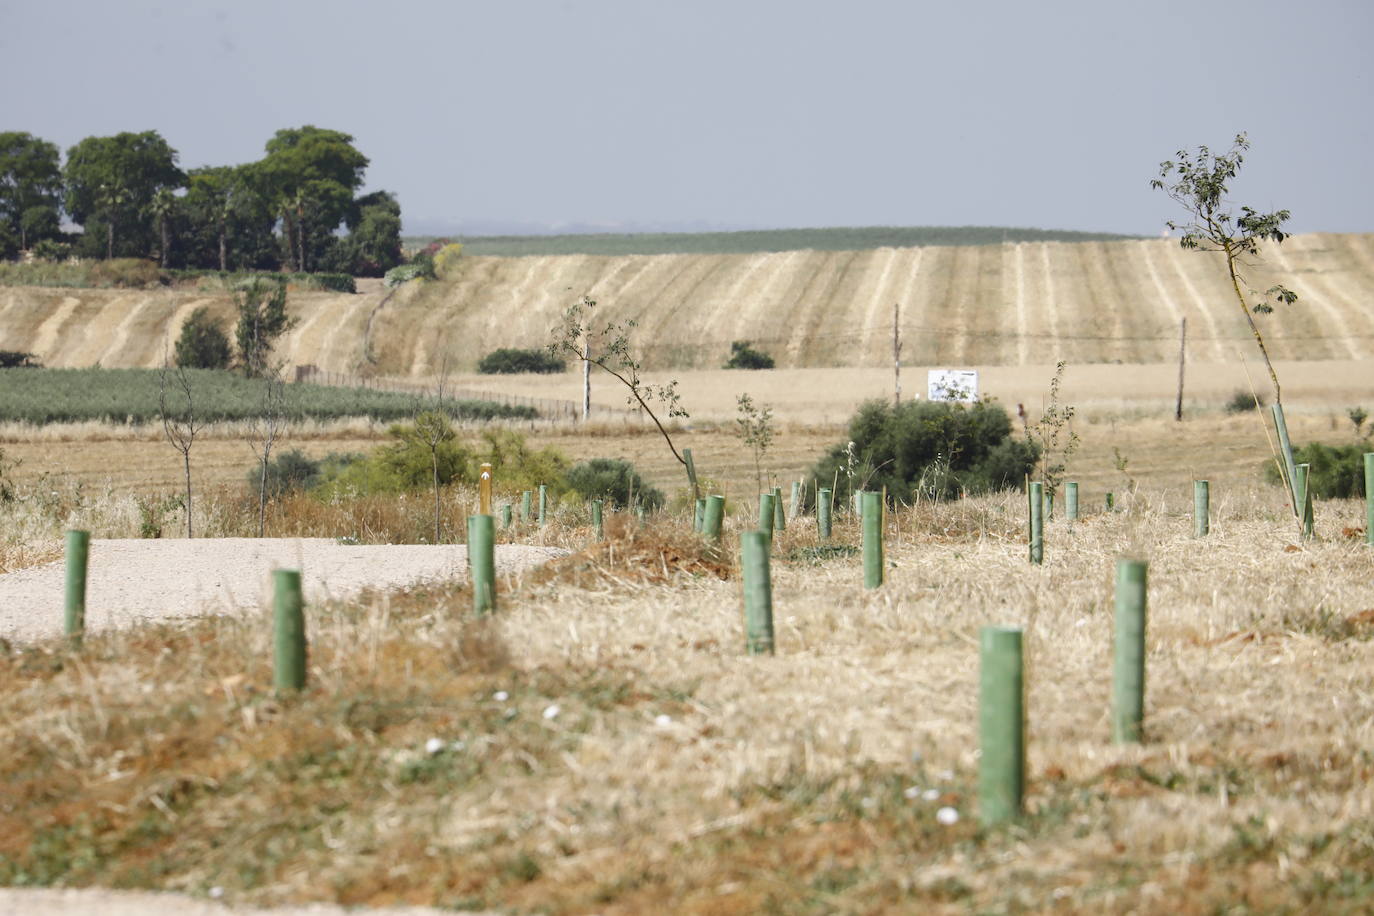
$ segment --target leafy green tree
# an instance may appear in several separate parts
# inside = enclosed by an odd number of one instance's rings
[[[283,219],[288,267],[303,271],[309,270],[315,255],[327,250],[337,229],[354,207],[354,194],[361,186],[368,159],[352,145],[354,137],[345,133],[307,125],[303,127],[279,130],[266,145],[267,156],[255,166],[275,210]]]
[[[177,165],[178,154],[155,130],[140,133],[125,132],[109,137],[88,137],[69,149],[64,173],[66,185],[66,210],[73,220],[83,225],[88,235],[95,226],[105,233],[105,258],[115,258],[118,238],[118,255],[146,257],[156,246],[154,201],[160,191],[183,187],[186,178]]]
[[[1236,216],[1235,205],[1227,198],[1229,182],[1237,176],[1243,162],[1243,155],[1250,145],[1245,134],[1236,135],[1230,151],[1216,155],[1203,145],[1195,152],[1184,149],[1176,153],[1177,159],[1161,162],[1158,177],[1151,180],[1151,188],[1162,190],[1188,212],[1190,218],[1184,223],[1169,222],[1170,229],[1183,229],[1180,245],[1186,250],[1222,251],[1236,301],[1255,339],[1273,384],[1276,404],[1281,404],[1281,389],[1264,338],[1252,314],[1271,314],[1275,303],[1292,304],[1298,300],[1297,294],[1281,285],[1272,286],[1262,293],[1250,287],[1241,271],[1247,265],[1246,258],[1259,256],[1259,242],[1267,240],[1280,243],[1288,236],[1280,227],[1291,217],[1288,209],[1261,213],[1248,206],[1240,206]]]
[[[192,170],[188,175],[188,188],[182,207],[187,223],[187,261],[199,267],[216,267],[220,270],[271,267],[277,266],[273,228],[277,218],[254,165],[206,167]]]
[[[183,325],[174,350],[175,365],[182,368],[224,369],[229,366],[232,354],[228,337],[206,307],[196,308]]]
[[[269,375],[269,360],[272,347],[277,338],[295,324],[286,313],[287,290],[284,283],[269,283],[255,280],[237,292],[235,298],[239,316],[235,329],[235,337],[244,374],[252,379]]]
[[[59,210],[62,196],[62,177],[57,146],[25,132],[0,132],[0,223],[16,237],[20,248],[27,249],[40,239],[57,237],[60,230]]]
[[[401,234],[401,210],[399,204],[389,192],[378,191],[356,200],[356,218],[350,221],[348,243],[354,260],[349,271],[357,276],[379,277],[403,261]]]

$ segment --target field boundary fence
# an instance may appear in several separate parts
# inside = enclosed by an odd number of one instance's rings
[[[570,400],[529,397],[487,390],[445,386],[443,395],[448,399],[484,401],[509,406],[527,406],[537,411],[541,420],[579,422],[583,420],[582,403]],[[294,382],[339,387],[354,387],[431,397],[435,391],[435,385],[406,380],[368,377],[350,373],[331,372],[309,364],[294,366]],[[613,420],[647,422],[647,417],[640,411],[592,404],[589,421]]]

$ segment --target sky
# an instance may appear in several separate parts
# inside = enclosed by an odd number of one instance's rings
[[[1374,232],[1374,3],[1363,0],[1255,2],[898,2],[894,0],[580,0],[424,0],[300,2],[289,0],[0,0],[0,57],[10,78],[0,104],[0,129],[31,132],[66,149],[87,136],[157,129],[179,153],[183,168],[253,161],[276,130],[308,124],[344,131],[370,160],[366,187],[397,194],[409,233],[679,230],[891,225],[995,225],[1156,235],[1181,212],[1148,182],[1175,151],[1204,144],[1223,151],[1244,130],[1253,144],[1233,189],[1236,201],[1262,210],[1289,208],[1291,231]]]

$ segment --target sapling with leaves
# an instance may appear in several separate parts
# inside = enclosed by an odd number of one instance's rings
[[[170,368],[165,360],[159,376],[159,414],[167,440],[183,456],[186,494],[185,505],[187,539],[193,538],[192,511],[192,485],[190,455],[194,442],[204,425],[204,420],[197,420],[194,393],[189,370],[183,367]],[[173,401],[185,400],[184,409],[173,405]],[[180,396],[170,393],[173,385]]]
[[[766,405],[755,405],[750,396],[746,393],[737,397],[738,412],[736,433],[746,447],[750,448],[753,455],[756,471],[756,482],[759,493],[763,491],[762,461],[773,441],[774,433],[772,426],[772,408]]]
[[[1250,145],[1245,133],[1237,134],[1229,152],[1214,154],[1207,146],[1199,146],[1196,151],[1178,150],[1177,159],[1161,162],[1158,177],[1151,180],[1151,188],[1162,190],[1188,212],[1190,218],[1183,223],[1168,222],[1169,228],[1183,231],[1179,245],[1188,250],[1222,252],[1234,298],[1255,340],[1274,389],[1273,413],[1282,455],[1276,457],[1288,487],[1292,508],[1302,524],[1295,478],[1295,466],[1283,415],[1281,386],[1264,337],[1254,316],[1272,313],[1276,304],[1291,305],[1299,299],[1297,293],[1278,283],[1261,292],[1249,285],[1242,270],[1250,267],[1259,254],[1261,241],[1283,242],[1288,235],[1281,227],[1291,216],[1288,210],[1261,212],[1244,205],[1237,207],[1227,198],[1229,182],[1237,176]]]
[[[1066,364],[1063,360],[1056,362],[1056,371],[1050,382],[1049,400],[1037,422],[1030,428],[1035,439],[1040,442],[1042,477],[1048,499],[1052,502],[1062,483],[1069,461],[1078,448],[1080,441],[1072,426],[1075,408],[1060,402],[1061,385]]]
[[[633,319],[618,323],[611,321],[600,327],[595,318],[596,300],[584,296],[566,310],[559,325],[552,330],[553,341],[547,348],[553,356],[570,358],[601,368],[622,383],[628,389],[627,403],[643,410],[654,423],[676,459],[686,468],[688,462],[676,446],[663,421],[655,411],[653,405],[658,403],[668,419],[688,418],[689,414],[681,405],[676,380],[656,385],[645,382],[641,377],[642,360],[635,355],[629,338],[637,324]]]
[[[412,425],[401,430],[401,438],[426,448],[431,458],[433,505],[433,518],[434,544],[441,544],[441,508],[439,462],[439,453],[442,446],[456,437],[450,418],[444,408],[444,393],[448,370],[448,359],[446,355],[442,361],[432,406],[428,406],[418,400]]]

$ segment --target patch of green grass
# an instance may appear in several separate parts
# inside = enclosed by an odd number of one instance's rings
[[[89,421],[138,424],[160,422],[159,405],[160,371],[139,369],[25,369],[0,369],[0,422],[21,422],[35,425]],[[286,410],[292,421],[366,417],[383,422],[412,419],[418,403],[413,395],[362,388],[347,388],[300,383],[286,386]],[[203,422],[238,421],[262,415],[265,383],[222,370],[187,370],[193,395],[196,419]],[[533,418],[538,414],[531,407],[446,399],[444,407],[458,419]],[[179,416],[185,412],[185,400],[174,379],[169,377],[169,407]]]
[[[576,234],[529,236],[496,236],[452,237],[463,244],[464,256],[531,256],[581,254],[606,256],[672,254],[738,254],[808,250],[839,251],[867,250],[884,247],[909,247],[939,245],[984,245],[1011,242],[1055,241],[1060,242],[1119,241],[1138,237],[1115,234],[1021,228],[967,226],[963,227],[862,227],[787,229],[697,233]],[[406,237],[406,247],[422,247],[437,237]]]

